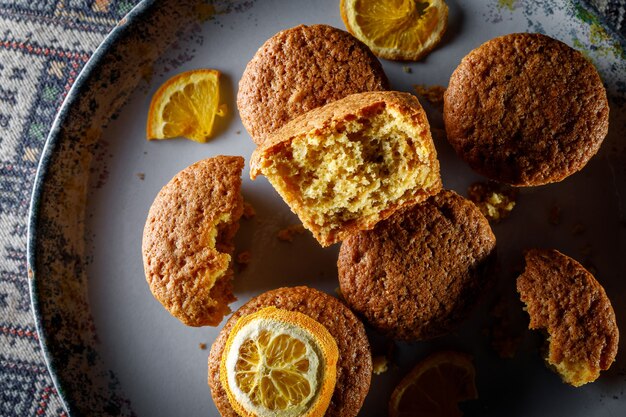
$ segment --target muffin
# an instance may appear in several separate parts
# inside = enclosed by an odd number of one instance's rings
[[[299,26],[278,32],[262,45],[248,64],[239,83],[237,103],[242,122],[255,143],[260,144],[272,133],[295,117],[308,111],[351,94],[368,91],[388,90],[389,85],[388,81],[380,63],[367,46],[346,32],[327,25]]]
[[[191,326],[217,325],[230,310],[228,304],[235,300],[232,291],[232,256],[234,249],[233,241],[243,210],[243,199],[240,192],[242,171],[244,164],[243,158],[236,156],[217,156],[197,162],[175,175],[173,179],[160,190],[149,211],[143,234],[142,250],[145,275],[153,295],[171,314],[185,324]]]
[[[582,54],[559,41],[541,34],[519,33],[502,36],[488,41],[465,56],[450,78],[449,85],[444,95],[444,121],[448,139],[458,155],[476,171],[494,180],[517,186],[532,186],[557,182],[582,169],[599,148],[608,131],[609,109],[605,88],[594,66]]]
[[[337,416],[348,417],[357,415],[369,389],[372,370],[371,354],[368,340],[363,325],[345,305],[335,298],[317,290],[306,287],[292,287],[290,288],[281,288],[264,293],[250,300],[234,313],[227,322],[212,346],[208,361],[208,382],[215,405],[223,417],[238,417],[229,401],[225,390],[220,381],[220,362],[229,334],[239,319],[266,307],[272,306],[281,309],[303,313],[322,324],[335,339],[339,353],[335,388],[325,417]]]
[[[596,380],[602,370],[607,370],[615,360],[618,348],[619,334],[614,311],[604,289],[591,273],[576,261],[556,250],[531,249],[525,253],[526,268],[517,280],[517,289],[530,317],[529,329],[542,329],[548,333],[548,351],[545,360],[548,366],[560,375],[564,382],[576,387]]]
[[[378,223],[374,229],[355,233],[344,240],[341,246],[338,261],[339,281],[341,292],[349,306],[377,330],[394,338],[404,340],[419,340],[428,339],[447,333],[464,318],[488,283],[488,267],[495,252],[496,241],[488,222],[473,203],[452,191],[444,190],[424,202],[399,211],[387,219]]]
[[[416,97],[406,93],[388,91],[354,94],[301,115],[277,131],[253,153],[251,161],[251,179],[262,173],[323,247],[337,242],[357,231],[371,229],[379,221],[388,217],[401,207],[422,201],[441,190],[439,164],[425,113]]]

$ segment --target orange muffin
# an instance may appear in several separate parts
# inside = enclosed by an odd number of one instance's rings
[[[591,157],[596,153],[608,132],[609,110],[606,92],[601,79],[593,64],[580,53],[562,42],[538,33],[518,33],[498,37],[483,44],[465,56],[450,78],[449,85],[444,95],[444,120],[448,140],[459,156],[478,172],[494,180],[518,186],[534,186],[560,181],[583,168]]]
[[[380,222],[371,230],[354,233],[342,242],[338,260],[338,270],[341,292],[349,306],[377,330],[394,338],[404,340],[424,340],[445,334],[466,317],[469,310],[475,305],[488,282],[486,268],[495,254],[496,240],[488,222],[473,203],[452,191],[444,190],[420,204],[400,210],[386,220]]]

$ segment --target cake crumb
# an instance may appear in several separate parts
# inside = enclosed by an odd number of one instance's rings
[[[421,96],[434,106],[441,111],[443,111],[444,95],[446,88],[442,86],[438,85],[429,86],[425,85],[413,85],[414,88],[417,94]]]
[[[515,205],[518,192],[517,189],[491,181],[487,183],[479,182],[471,184],[468,189],[468,197],[472,202],[476,204],[484,216],[491,222],[497,223],[509,216]]]
[[[302,224],[295,224],[297,225],[292,225],[280,230],[277,235],[277,238],[282,241],[289,242],[293,242],[294,236],[304,234],[306,230]]]
[[[388,369],[388,360],[387,356],[383,355],[377,355],[372,357],[372,368],[373,372],[375,375],[379,375],[387,371]]]
[[[239,253],[236,257],[236,263],[240,265],[247,265],[250,263],[251,259],[251,252],[248,250]]]
[[[412,72],[412,68],[408,66],[406,66],[406,65],[402,67],[403,72],[409,74],[413,73]]]
[[[548,219],[549,223],[556,226],[556,225],[560,224],[561,220],[561,208],[556,205],[552,205],[550,209]]]
[[[139,179],[143,181],[145,178],[145,173],[141,172],[137,173],[136,175]]]
[[[247,220],[248,220],[256,216],[256,212],[254,208],[250,202],[244,201],[242,217]]]
[[[206,350],[207,348],[207,344],[205,343],[199,343],[199,348],[202,350]]]

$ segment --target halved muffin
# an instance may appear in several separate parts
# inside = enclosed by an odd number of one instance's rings
[[[530,317],[529,329],[544,329],[548,334],[548,352],[545,360],[549,367],[559,374],[564,382],[576,387],[593,381],[598,378],[601,370],[607,370],[614,361],[618,350],[619,333],[613,308],[604,289],[591,273],[575,260],[555,250],[532,249],[525,252],[526,268],[517,280],[517,289]]]
[[[301,115],[270,136],[251,156],[251,179],[261,174],[265,176],[322,246],[328,246],[359,230],[369,230],[378,222],[388,217],[401,207],[423,201],[441,189],[439,164],[426,115],[417,98],[407,93],[389,91],[354,94]]]

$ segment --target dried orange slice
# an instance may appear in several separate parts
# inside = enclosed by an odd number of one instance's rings
[[[323,325],[303,313],[267,307],[238,320],[228,337],[220,365],[220,381],[234,410],[241,416],[321,417],[325,414],[335,387],[338,356],[338,348],[335,340]]]
[[[448,8],[444,0],[341,0],[340,5],[341,16],[349,32],[367,45],[378,57],[394,60],[419,60],[434,48],[441,39],[447,27]]]
[[[389,405],[389,417],[459,417],[463,415],[458,406],[459,402],[477,398],[477,391],[475,385],[475,372],[470,355],[452,351],[443,351],[431,355],[417,365],[398,385],[393,392]]]
[[[146,130],[148,139],[165,139],[179,137],[184,137],[199,142],[206,142],[211,137],[215,116],[225,116],[226,106],[219,104],[219,82],[220,72],[212,69],[200,69],[181,73],[167,80],[157,91],[152,98],[149,110]]]

